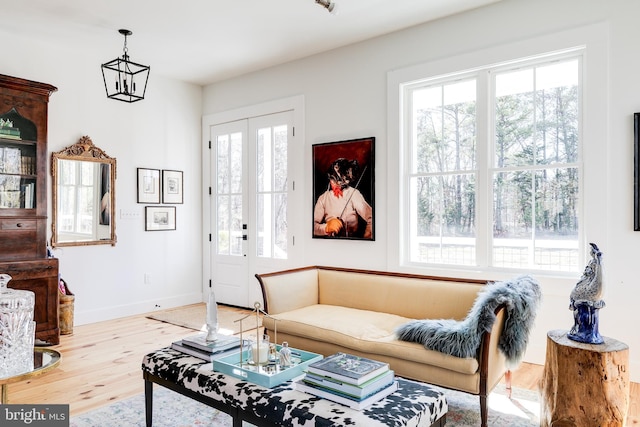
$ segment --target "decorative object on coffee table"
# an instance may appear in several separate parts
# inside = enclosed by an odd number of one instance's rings
[[[206,316],[206,331],[207,329],[206,340],[208,342],[212,342],[216,340],[219,327],[218,318],[218,310],[215,295],[213,288],[211,288],[207,305]]]
[[[284,341],[286,342],[283,342],[281,348],[279,352],[279,360],[280,366],[284,368],[288,367],[292,365],[292,357],[290,348],[288,346],[288,342]]]
[[[261,322],[260,315],[270,317],[262,308],[261,304],[256,301],[252,313],[234,321],[234,323],[240,323],[240,339],[242,343],[244,343],[243,334],[244,329],[242,326],[242,322],[247,319],[251,317],[255,317],[255,326],[254,333],[256,338],[262,335],[260,332]],[[277,342],[277,334],[274,338],[274,342]],[[244,361],[240,360],[241,364]]]
[[[605,306],[605,302],[601,299],[603,292],[601,252],[595,243],[590,243],[591,249],[590,251],[591,259],[585,268],[583,274],[571,293],[569,309],[573,311],[574,319],[574,325],[568,334],[569,339],[579,342],[591,344],[602,344],[604,340],[599,332],[599,309]]]

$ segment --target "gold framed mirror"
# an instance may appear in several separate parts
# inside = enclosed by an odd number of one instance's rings
[[[83,136],[77,143],[51,154],[52,193],[52,205],[53,209],[51,246],[56,247],[109,244],[114,246],[116,242],[115,225],[115,197],[116,159],[108,156],[104,151],[94,145],[89,136]]]

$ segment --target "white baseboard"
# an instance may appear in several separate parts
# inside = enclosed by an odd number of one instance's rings
[[[141,302],[106,307],[89,311],[74,310],[74,325],[78,326],[102,321],[111,320],[124,317],[142,314],[165,309],[203,302],[203,293],[184,294],[168,298],[149,300]]]

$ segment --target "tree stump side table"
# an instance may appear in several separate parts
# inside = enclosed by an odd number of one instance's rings
[[[627,345],[614,339],[604,337],[604,343],[596,345],[577,342],[568,338],[566,330],[552,330],[547,333],[546,359],[542,378],[540,382],[541,404],[540,425],[557,427],[582,426],[623,426],[626,420],[629,403],[630,382],[628,368],[629,350]]]

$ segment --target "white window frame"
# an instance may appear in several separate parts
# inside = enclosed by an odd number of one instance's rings
[[[581,143],[582,168],[580,187],[581,200],[579,242],[579,265],[584,263],[588,254],[586,248],[587,243],[592,241],[606,247],[606,231],[599,224],[606,223],[606,209],[600,199],[606,190],[607,148],[608,125],[607,114],[608,89],[607,42],[608,29],[606,23],[589,26],[549,35],[431,62],[389,72],[387,81],[388,101],[388,188],[398,188],[398,192],[389,191],[388,216],[389,220],[388,249],[387,253],[389,268],[407,271],[441,275],[498,279],[514,276],[514,269],[501,269],[489,267],[485,259],[478,258],[478,266],[470,267],[451,265],[416,265],[409,262],[407,237],[408,227],[403,206],[408,195],[404,183],[405,147],[403,143],[405,132],[402,114],[404,99],[403,87],[421,80],[459,73],[461,75],[496,64],[506,64],[511,61],[574,50],[583,48],[583,87]],[[478,117],[478,133],[490,133],[489,119],[485,117]],[[575,273],[549,273],[542,270],[535,270],[536,275],[548,275],[561,278],[575,278]],[[488,170],[478,175],[478,186],[489,187]],[[477,215],[491,215],[491,206],[477,206]],[[477,240],[478,247],[488,250],[491,239]],[[477,155],[489,159],[487,152],[478,152]],[[479,217],[478,227],[483,220],[485,224],[490,219]],[[486,257],[480,249],[479,256]],[[478,99],[479,103],[487,100]]]

